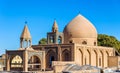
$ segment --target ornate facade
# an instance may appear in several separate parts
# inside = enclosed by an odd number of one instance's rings
[[[59,62],[65,62],[65,64],[72,62],[81,66],[83,65],[87,65],[96,66],[101,68],[108,67],[108,60],[109,56],[115,56],[115,52],[114,48],[108,47],[97,46],[97,33],[96,29],[91,22],[81,15],[78,15],[70,22],[66,25],[63,31],[63,33],[58,31],[58,26],[56,21],[54,21],[52,29],[52,32],[47,33],[47,44],[43,45],[42,44],[38,45],[32,45],[31,42],[31,37],[28,29],[26,25],[20,38],[20,40],[21,46],[19,50],[13,51],[6,51],[6,55],[7,59],[6,66],[8,71],[13,69],[10,65],[14,63],[11,63],[12,59],[17,55],[21,57],[22,61],[20,64],[23,71],[38,70],[52,70],[53,68],[52,62],[55,61],[56,61],[56,65],[59,64],[61,63]],[[15,65],[17,64],[16,62]],[[23,45],[24,44],[26,45]]]

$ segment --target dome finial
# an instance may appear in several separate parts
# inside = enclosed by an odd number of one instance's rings
[[[25,24],[27,24],[27,21],[25,21]]]
[[[82,15],[80,11],[79,10],[78,15]]]
[[[77,13],[80,14],[80,11]]]

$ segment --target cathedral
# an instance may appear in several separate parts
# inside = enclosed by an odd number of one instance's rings
[[[59,69],[63,66],[67,64],[76,64],[81,66],[86,65],[94,66],[97,67],[102,68],[114,66],[118,66],[118,61],[117,59],[117,64],[115,65],[111,63],[113,60],[116,61],[112,58],[116,58],[115,53],[115,49],[111,47],[107,47],[97,46],[97,36],[98,34],[96,29],[92,23],[83,16],[79,14],[66,25],[63,31],[64,32],[59,32],[58,25],[56,21],[55,20],[52,27],[52,31],[47,33],[47,44],[32,45],[32,38],[28,29],[27,24],[24,28],[20,38],[20,48],[17,50],[6,50],[6,70],[8,71],[15,70],[26,71],[24,72],[31,71],[47,71],[55,69]],[[19,59],[16,61],[15,61],[16,59],[15,58]],[[16,57],[17,55],[18,57],[18,58]],[[59,66],[61,67],[58,67]]]

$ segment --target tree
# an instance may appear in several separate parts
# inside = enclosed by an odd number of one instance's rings
[[[112,47],[119,51],[120,53],[120,41],[115,38],[114,36],[110,36],[105,34],[98,34],[98,38],[97,39],[98,41],[98,45],[101,46]]]
[[[47,44],[47,39],[46,38],[42,38],[39,42],[39,44]]]

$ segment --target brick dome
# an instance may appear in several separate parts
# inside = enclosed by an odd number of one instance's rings
[[[68,25],[64,28],[64,32],[63,30],[65,40],[69,41],[70,39],[75,38],[80,38],[78,39],[83,38],[93,38],[97,39],[97,33],[96,29],[91,22],[86,19],[86,18],[79,14],[80,15],[76,16],[70,23],[69,21]]]

